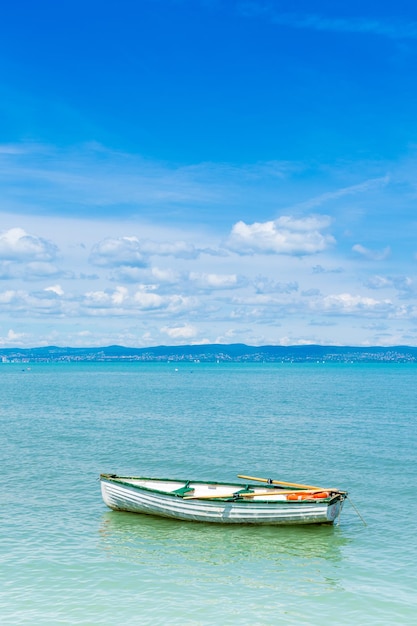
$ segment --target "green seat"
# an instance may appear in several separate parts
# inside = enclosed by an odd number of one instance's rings
[[[247,486],[235,492],[234,492],[233,496],[234,498],[238,498],[241,495],[246,494],[250,494],[255,493],[253,489],[250,489],[248,485]]]
[[[184,486],[173,491],[172,493],[179,497],[182,497],[188,493],[195,490],[193,489],[195,488],[189,487],[189,485],[190,481],[187,481],[187,482]]]

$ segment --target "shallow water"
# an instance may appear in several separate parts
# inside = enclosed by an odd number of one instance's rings
[[[414,624],[417,605],[415,590],[417,551],[414,493],[417,480],[415,411],[417,366],[398,364],[99,364],[67,363],[23,366],[3,363],[0,368],[2,396],[1,420],[3,473],[1,524],[0,612],[3,624],[104,624],[324,624]],[[98,476],[100,472],[208,480],[235,480],[238,473],[349,489],[351,501],[346,503],[338,526],[274,527],[223,526],[188,523],[110,511],[101,500]]]

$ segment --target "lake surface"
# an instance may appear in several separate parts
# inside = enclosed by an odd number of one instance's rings
[[[350,625],[416,624],[417,605],[416,424],[417,366],[412,364],[225,364],[61,363],[23,365],[0,364],[1,404],[0,425],[3,484],[1,489],[0,596],[1,623],[5,625],[171,625],[245,624]],[[100,472],[204,480],[235,480],[238,473],[345,489],[350,493],[338,526],[269,527],[225,526],[189,523],[111,511],[102,502],[98,477]]]

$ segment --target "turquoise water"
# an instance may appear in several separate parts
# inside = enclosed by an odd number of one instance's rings
[[[400,364],[252,364],[64,364],[0,365],[1,397],[1,468],[0,623],[15,626],[22,624],[48,625],[225,624],[379,625],[416,623],[417,523],[415,492],[417,483],[416,366]],[[188,523],[110,511],[101,500],[98,476],[100,472],[197,479],[234,480],[239,473],[348,489],[353,505],[347,500],[338,526],[274,527],[233,527]]]

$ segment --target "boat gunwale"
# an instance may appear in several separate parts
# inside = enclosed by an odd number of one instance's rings
[[[156,481],[172,483],[191,483],[199,485],[208,485],[227,486],[241,488],[258,488],[261,486],[248,483],[227,483],[215,481],[191,480],[166,478],[157,478],[138,476],[121,476],[114,474],[101,473],[100,476],[100,481],[106,481],[110,483],[122,485],[133,489],[184,500],[184,495],[177,494],[173,491],[166,491],[134,484],[125,481],[134,480],[139,480]],[[187,502],[194,503],[201,502],[212,503],[233,502],[246,505],[253,505],[257,503],[265,503],[271,505],[279,505],[288,504],[292,505],[309,504],[323,504],[330,505],[336,500],[344,500],[347,496],[347,491],[335,491],[326,498],[305,498],[302,500],[274,500],[264,499],[260,496],[255,500],[247,498],[239,498],[238,494],[235,496],[213,496],[213,498],[200,498],[197,496]],[[280,489],[285,490],[282,486],[268,486],[261,489],[271,490],[271,494],[279,495]],[[302,492],[306,489],[298,488],[294,488],[294,492],[298,491]]]

